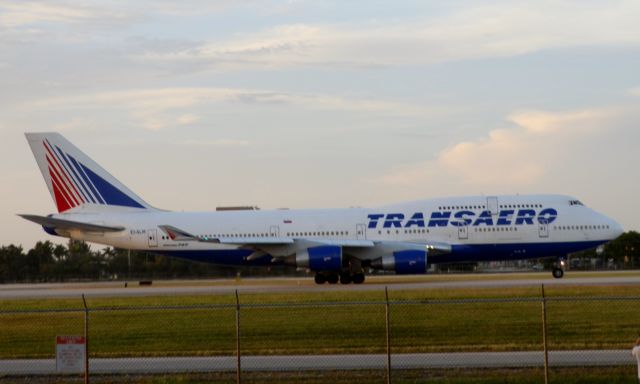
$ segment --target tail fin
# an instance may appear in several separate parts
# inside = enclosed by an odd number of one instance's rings
[[[51,133],[25,133],[26,137],[54,201],[60,213],[85,205],[92,205],[113,206],[149,209],[154,209],[71,143],[58,133]]]

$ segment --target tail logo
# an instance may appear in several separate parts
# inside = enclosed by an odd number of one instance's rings
[[[57,146],[52,145],[46,138],[43,143],[55,201],[59,212],[63,212],[86,203],[108,205],[113,205],[143,208],[145,207],[101,177],[86,166],[78,161],[72,156],[64,152]]]

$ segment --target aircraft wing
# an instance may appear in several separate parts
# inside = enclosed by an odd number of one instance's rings
[[[313,239],[314,242],[320,243],[324,245],[333,245],[345,247],[363,248],[376,247],[376,242],[369,240],[361,240],[339,239]]]
[[[193,241],[210,243],[223,244],[250,245],[259,245],[263,244],[281,245],[294,243],[294,240],[290,238],[274,237],[217,237],[197,236],[176,227],[168,225],[160,225],[159,228],[165,232],[172,240],[179,241]]]
[[[317,239],[282,237],[225,237],[211,238],[203,236],[197,236],[175,227],[168,225],[162,225],[158,227],[170,236],[173,241],[191,241],[211,243],[237,245],[257,251],[248,258],[252,260],[269,255],[276,258],[285,257],[307,248],[322,245],[328,245],[339,246],[345,249],[345,253],[363,259],[373,259],[396,251],[411,250],[422,250],[427,251],[431,254],[442,254],[451,252],[451,245],[446,243],[434,242],[373,241],[369,240],[337,239]]]
[[[213,237],[197,236],[176,227],[169,225],[160,225],[159,228],[165,232],[172,240],[179,241],[193,241],[210,243],[242,245],[259,247],[265,245],[284,245],[293,244],[299,241],[308,240],[318,244],[329,245],[334,245],[346,247],[375,247],[374,241],[364,240],[336,239],[299,239],[288,237]]]
[[[95,224],[48,217],[35,215],[23,214],[19,214],[18,216],[41,225],[48,228],[67,230],[78,230],[86,232],[118,232],[124,230],[125,228],[121,226],[111,226],[99,224]]]

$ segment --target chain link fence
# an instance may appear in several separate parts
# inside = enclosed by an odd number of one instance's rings
[[[154,305],[153,300],[122,298],[95,305],[78,300],[66,300],[49,309],[46,301],[27,303],[30,308],[0,307],[0,383],[25,382],[89,382],[186,383],[191,382],[242,383],[410,383],[433,382],[452,383],[513,382],[532,383],[555,382],[637,382],[635,362],[629,351],[640,329],[640,296],[563,297],[538,297],[450,299],[388,299],[365,301],[258,302],[234,296],[208,304],[202,296],[196,304],[176,296],[171,304]],[[56,355],[56,337],[63,335],[86,336],[87,365],[81,364],[71,373],[62,373]]]

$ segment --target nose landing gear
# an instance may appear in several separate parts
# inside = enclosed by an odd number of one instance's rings
[[[552,274],[554,278],[562,278],[564,274],[564,271],[560,268],[557,267],[552,270]]]
[[[563,277],[564,275],[564,268],[566,263],[564,258],[558,258],[556,265],[552,271],[552,274],[554,278],[558,279]]]

